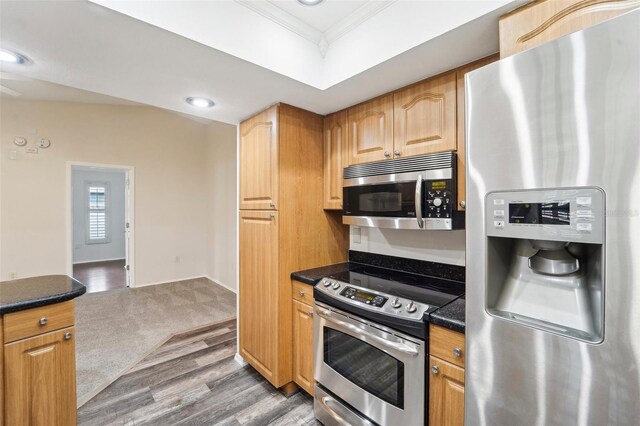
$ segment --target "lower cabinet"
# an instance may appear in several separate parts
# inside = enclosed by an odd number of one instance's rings
[[[429,426],[447,426],[464,425],[464,369],[430,355],[429,360],[431,374],[429,382]]]
[[[51,305],[8,314],[3,319],[4,343],[2,347],[4,362],[4,424],[9,425],[57,425],[72,426],[76,424],[76,404],[75,328],[73,322],[73,302],[66,302],[56,305]],[[43,329],[38,335],[31,331],[31,322]],[[49,326],[56,327],[55,323],[62,323],[66,326],[53,331],[46,330]],[[11,335],[15,336],[15,340],[11,341]]]
[[[312,286],[294,281],[292,282],[293,294],[293,310],[292,314],[293,320],[293,378],[295,383],[307,392],[312,395],[314,394],[313,360],[313,298],[312,299],[313,290]],[[309,301],[310,305],[299,300]]]
[[[429,426],[464,426],[464,388],[465,372],[464,368],[465,346],[464,335],[441,327],[430,325],[430,353],[428,366],[429,370]]]

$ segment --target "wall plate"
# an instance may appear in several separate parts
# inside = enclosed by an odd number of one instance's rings
[[[51,144],[50,140],[45,138],[41,138],[37,143],[37,147],[42,148],[48,148]]]
[[[27,143],[27,139],[23,137],[16,137],[13,142],[15,145],[21,147],[26,145]]]

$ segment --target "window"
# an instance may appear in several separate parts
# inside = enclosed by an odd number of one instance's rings
[[[87,206],[87,237],[86,239],[88,244],[109,243],[110,241],[109,227],[110,219],[109,210],[110,212],[109,185],[107,182],[86,182]]]

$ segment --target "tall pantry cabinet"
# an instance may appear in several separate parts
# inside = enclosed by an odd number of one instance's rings
[[[346,261],[349,229],[342,224],[340,213],[323,211],[323,117],[285,104],[278,104],[240,123],[240,177],[239,252],[240,258],[239,313],[240,355],[276,387],[293,388],[291,272]]]

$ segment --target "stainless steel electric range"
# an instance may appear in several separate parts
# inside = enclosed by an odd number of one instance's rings
[[[314,375],[316,382],[314,408],[316,418],[325,425],[423,425],[426,417],[427,380],[425,371],[428,339],[428,314],[452,301],[464,293],[464,283],[363,265],[322,279],[314,288],[315,305],[314,314]]]

